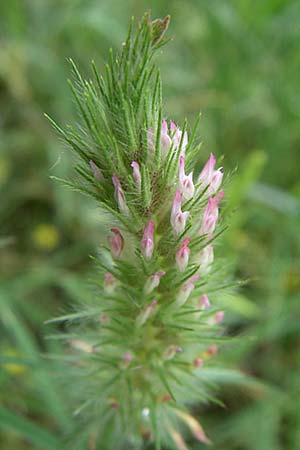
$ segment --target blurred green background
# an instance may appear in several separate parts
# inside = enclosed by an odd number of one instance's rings
[[[300,207],[300,2],[290,0],[162,0],[156,1],[128,0],[124,2],[113,0],[11,0],[0,4],[0,311],[1,319],[0,352],[0,447],[7,450],[44,449],[62,449],[60,442],[68,429],[70,420],[64,409],[64,399],[42,353],[55,350],[57,342],[43,338],[52,331],[43,322],[65,310],[76,298],[89,294],[88,278],[93,266],[88,256],[95,251],[101,229],[98,210],[92,203],[52,181],[50,175],[67,176],[72,175],[72,161],[69,150],[63,146],[43,116],[45,111],[62,124],[74,120],[74,108],[66,81],[69,76],[67,57],[72,57],[85,75],[89,76],[88,63],[94,58],[101,67],[110,46],[118,47],[125,36],[130,16],[139,17],[150,7],[153,17],[172,15],[169,33],[175,38],[162,52],[159,59],[164,85],[165,113],[180,123],[186,115],[191,121],[202,111],[201,135],[204,149],[198,160],[203,162],[211,151],[224,158],[225,172],[230,173],[237,169],[228,192],[227,209],[232,216],[230,229],[226,236],[226,252],[238,278],[250,280],[235,298],[228,300],[228,323],[232,333],[252,336],[233,348],[226,355],[228,362],[267,384],[267,389],[235,384],[223,378],[219,394],[226,407],[207,406],[196,411],[218,450],[295,450],[300,448],[300,236],[299,229]],[[202,444],[190,442],[191,450],[203,448]]]

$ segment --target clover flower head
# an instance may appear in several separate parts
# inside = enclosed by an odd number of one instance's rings
[[[118,435],[120,442],[116,450],[141,443],[145,439],[154,440],[156,449],[169,446],[170,437],[179,450],[186,450],[187,446],[177,423],[182,422],[195,438],[205,444],[210,443],[200,423],[186,411],[190,404],[212,395],[201,377],[206,371],[206,360],[216,357],[219,347],[215,347],[216,337],[221,341],[224,312],[209,294],[223,287],[222,275],[212,268],[220,254],[214,240],[219,239],[220,214],[224,192],[221,188],[223,177],[222,167],[216,168],[216,158],[212,153],[197,178],[193,176],[200,156],[197,135],[198,120],[189,136],[187,121],[180,127],[171,120],[164,119],[160,74],[153,63],[153,55],[163,43],[169,19],[152,21],[147,13],[134,36],[132,26],[118,56],[112,51],[103,77],[93,63],[94,81],[84,81],[73,62],[72,66],[76,81],[72,88],[82,121],[81,126],[63,129],[55,126],[80,160],[76,169],[81,178],[73,186],[96,201],[101,213],[101,223],[106,233],[98,238],[100,245],[95,259],[97,263],[96,289],[91,298],[82,300],[76,313],[70,315],[71,328],[68,351],[72,351],[70,370],[66,375],[68,386],[80,386],[71,397],[82,424],[82,436],[87,437],[86,447],[94,447],[95,423],[99,440]]]

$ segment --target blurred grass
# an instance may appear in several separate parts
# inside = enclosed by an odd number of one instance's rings
[[[208,407],[198,412],[219,450],[294,450],[300,447],[299,376],[300,324],[299,320],[300,262],[299,218],[300,214],[300,136],[299,127],[300,107],[299,74],[300,3],[292,0],[266,0],[261,2],[250,0],[129,1],[103,0],[12,0],[0,4],[0,307],[1,319],[0,402],[0,447],[9,450],[59,448],[69,426],[62,395],[55,383],[51,368],[41,355],[59,344],[43,337],[52,330],[43,322],[63,311],[81,295],[88,295],[88,277],[92,267],[88,256],[95,251],[101,231],[101,219],[94,205],[49,180],[51,175],[64,176],[70,174],[72,164],[68,150],[62,146],[42,114],[46,111],[61,122],[69,122],[74,110],[65,80],[70,75],[66,57],[72,57],[88,77],[88,62],[94,58],[100,66],[104,63],[109,46],[118,46],[125,35],[129,19],[132,14],[138,17],[150,6],[154,17],[172,14],[171,34],[175,37],[159,58],[164,84],[166,113],[176,120],[193,119],[198,111],[202,110],[202,128],[203,152],[199,157],[199,163],[205,160],[211,150],[224,157],[225,172],[234,172],[226,207],[232,223],[223,247],[239,278],[251,280],[235,299],[224,298],[232,312],[229,322],[231,331],[252,336],[226,353],[226,360],[237,365],[248,374],[259,378],[272,387],[271,391],[234,385],[222,388],[220,394],[227,408]],[[191,449],[203,448],[200,444],[191,443]]]

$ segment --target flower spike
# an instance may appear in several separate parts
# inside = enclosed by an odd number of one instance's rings
[[[79,125],[56,128],[76,154],[78,161],[76,168],[81,177],[69,184],[94,199],[98,207],[102,233],[95,256],[97,267],[93,296],[82,295],[73,314],[61,317],[62,322],[70,319],[73,327],[64,327],[64,334],[73,346],[67,348],[61,372],[65,379],[63,386],[71,391],[65,397],[70,400],[70,411],[79,410],[80,421],[75,422],[76,432],[69,448],[75,448],[79,441],[92,448],[110,448],[112,442],[117,442],[117,448],[128,448],[133,442],[139,448],[147,437],[150,446],[188,450],[180,428],[188,428],[195,438],[205,443],[210,443],[200,424],[188,412],[188,407],[211,397],[206,380],[209,368],[201,370],[203,365],[218,352],[213,342],[225,340],[220,326],[224,313],[217,308],[209,310],[210,302],[206,294],[223,288],[228,264],[224,264],[224,271],[212,270],[214,259],[214,241],[221,238],[216,232],[222,195],[223,169],[216,166],[216,157],[211,153],[196,182],[195,172],[198,152],[197,121],[190,136],[187,120],[183,127],[164,116],[161,77],[154,60],[155,52],[167,41],[164,37],[170,18],[152,21],[149,13],[144,16],[135,32],[134,21],[119,52],[111,51],[103,74],[92,63],[93,81],[85,80],[72,61],[75,83],[70,82],[80,117]],[[108,428],[105,421],[108,414],[113,415]],[[181,411],[175,413],[175,400]]]

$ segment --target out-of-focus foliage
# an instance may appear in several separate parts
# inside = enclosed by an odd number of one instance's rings
[[[162,51],[159,62],[164,83],[165,110],[175,120],[187,115],[192,120],[200,109],[203,114],[202,125],[203,149],[198,161],[204,162],[210,150],[225,156],[224,163],[227,172],[238,170],[232,178],[227,208],[232,224],[227,236],[228,259],[235,266],[238,278],[250,280],[236,297],[222,299],[233,310],[228,322],[230,332],[249,336],[223,355],[229,366],[237,365],[247,374],[259,378],[267,384],[267,389],[255,384],[244,385],[228,371],[222,378],[221,396],[226,408],[218,406],[199,411],[199,416],[219,450],[293,450],[300,448],[299,375],[300,324],[299,320],[300,262],[299,220],[300,216],[300,134],[299,127],[300,105],[299,77],[300,3],[292,0],[215,0],[104,1],[94,0],[12,0],[0,4],[0,314],[1,318],[0,363],[0,446],[8,450],[39,449],[61,449],[61,438],[68,434],[70,418],[65,415],[63,393],[59,392],[54,379],[59,375],[43,356],[47,349],[55,352],[58,342],[42,337],[53,332],[43,321],[66,310],[69,304],[81,296],[89,294],[88,278],[92,268],[88,255],[95,251],[101,229],[101,218],[92,204],[51,181],[50,175],[65,176],[72,170],[69,151],[63,147],[43,116],[45,110],[61,122],[69,122],[74,110],[65,80],[70,75],[66,57],[72,57],[84,73],[91,58],[101,64],[109,46],[115,46],[124,38],[131,14],[139,17],[151,6],[153,17],[172,14],[171,32],[176,40]],[[191,448],[202,448],[200,444],[191,443]]]

